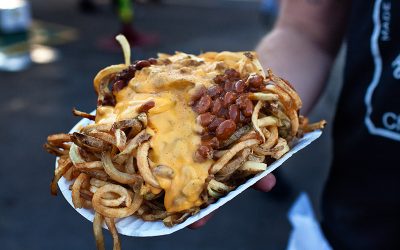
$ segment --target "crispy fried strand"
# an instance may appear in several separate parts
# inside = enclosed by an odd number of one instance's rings
[[[82,185],[85,181],[89,181],[89,176],[84,173],[81,173],[75,181],[72,187],[72,201],[74,205],[75,208],[82,208],[84,205],[80,195],[80,190]]]
[[[121,246],[117,230],[115,224],[114,219],[110,218],[105,218],[105,222],[108,228],[111,233],[113,240],[113,250],[120,250],[121,248]]]
[[[77,145],[92,152],[100,152],[107,151],[111,148],[109,143],[95,137],[84,134],[78,133],[79,132],[74,132],[72,136],[72,141]]]
[[[116,208],[112,207],[107,207],[102,204],[101,201],[106,193],[112,192],[116,193],[122,191],[119,189],[124,187],[118,185],[112,184],[107,184],[97,189],[93,197],[92,201],[94,209],[101,214],[106,217],[113,218],[123,218],[131,215],[137,211],[142,204],[143,198],[139,193],[135,193],[133,200],[129,206],[120,207]],[[128,191],[129,195],[133,196],[130,191]]]
[[[255,131],[262,137],[264,143],[265,141],[265,137],[263,133],[261,131],[260,127],[258,123],[258,118],[260,111],[260,110],[264,104],[264,102],[260,100],[259,100],[254,108],[251,118],[252,124]]]
[[[93,230],[95,238],[96,244],[98,250],[105,250],[103,233],[102,230],[103,217],[100,213],[96,212],[93,220]]]
[[[128,142],[124,150],[117,155],[115,156],[114,161],[119,164],[121,164],[127,160],[130,156],[133,150],[137,148],[139,145],[145,141],[147,141],[151,136],[144,130],[143,130],[132,139]]]
[[[55,170],[54,172],[54,176],[51,183],[51,192],[53,195],[57,195],[57,184],[59,180],[73,165],[70,159],[68,158],[60,158],[58,161],[58,166]]]
[[[134,175],[122,172],[117,169],[116,168],[112,162],[111,157],[109,152],[103,152],[101,155],[102,162],[104,167],[104,169],[109,176],[114,180],[120,183],[127,184],[131,184],[135,183],[136,179]]]
[[[236,158],[232,160],[228,163],[217,173],[215,178],[220,181],[223,181],[229,179],[230,176],[246,161],[246,159],[250,154],[250,148],[246,148],[242,150]]]
[[[68,134],[62,133],[58,133],[60,134],[53,134],[48,136],[47,138],[47,142],[53,145],[58,146],[62,144],[67,142],[71,142],[71,136]]]
[[[149,166],[148,157],[148,152],[150,147],[150,143],[146,142],[139,146],[137,153],[137,163],[139,171],[145,182],[148,183],[154,187],[159,188],[160,188],[158,181],[156,180],[151,171]]]
[[[284,81],[280,78],[273,74],[272,70],[270,69],[267,70],[269,76],[275,84],[285,91],[292,99],[295,105],[294,108],[295,110],[299,110],[302,106],[302,102],[299,96],[294,89],[290,86]]]
[[[103,165],[101,161],[94,161],[92,162],[84,162],[75,164],[75,168],[79,170],[88,170],[86,171],[95,170],[103,170]]]
[[[96,116],[94,115],[92,115],[88,113],[80,111],[75,108],[73,108],[72,111],[73,115],[78,116],[84,118],[86,118],[90,120],[94,121]]]
[[[247,147],[249,147],[255,145],[259,143],[259,140],[255,139],[249,139],[251,140],[244,141],[239,143],[235,145],[230,149],[229,149],[227,153],[220,158],[211,168],[211,173],[214,174],[216,173],[224,167],[238,152]]]

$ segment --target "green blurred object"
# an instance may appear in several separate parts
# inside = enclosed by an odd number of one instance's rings
[[[123,23],[131,23],[133,19],[134,13],[132,4],[131,0],[118,0],[118,13],[119,17]]]

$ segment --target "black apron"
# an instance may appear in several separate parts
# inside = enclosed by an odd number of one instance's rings
[[[328,240],[334,249],[400,249],[400,87],[400,0],[377,0],[373,1],[359,0],[353,0],[352,9],[346,38],[348,47],[343,89],[339,101],[334,124],[334,160],[328,180],[326,184],[323,199],[323,228]]]

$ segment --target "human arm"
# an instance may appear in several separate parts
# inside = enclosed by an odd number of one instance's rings
[[[341,0],[281,0],[280,12],[276,23],[272,31],[261,40],[256,49],[260,60],[264,68],[271,68],[275,74],[286,79],[293,85],[303,101],[302,113],[307,113],[310,111],[317,100],[325,84],[337,52],[341,44],[346,27],[348,11],[351,1]]]
[[[336,54],[341,44],[346,26],[346,18],[349,7],[349,1],[345,0],[280,0],[281,5],[278,19],[273,30],[262,39],[257,47],[257,51],[260,61],[264,68],[271,68],[275,74],[286,79],[293,85],[303,101],[302,113],[308,113],[318,98],[325,84]],[[254,185],[255,188],[264,191],[270,191],[275,184],[275,177],[271,174],[269,174]],[[212,216],[208,216],[193,224],[189,228],[197,228],[203,226]]]

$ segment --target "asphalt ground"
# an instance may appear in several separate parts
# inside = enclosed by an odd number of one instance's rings
[[[96,97],[92,87],[92,79],[99,70],[106,66],[122,62],[122,53],[107,51],[99,47],[99,42],[114,35],[119,27],[115,14],[107,4],[101,4],[96,12],[89,15],[79,12],[76,1],[55,1],[33,0],[32,4],[34,19],[68,26],[78,31],[78,38],[73,42],[55,47],[60,51],[61,58],[52,64],[35,65],[24,71],[16,73],[0,72],[0,160],[0,249],[95,249],[91,223],[78,214],[61,196],[54,197],[50,195],[49,186],[54,166],[54,157],[44,152],[42,146],[48,134],[68,131],[79,120],[71,115],[71,107],[86,111],[95,109]],[[121,237],[123,249],[285,249],[291,228],[285,214],[300,191],[308,191],[318,214],[319,200],[323,184],[329,169],[330,151],[330,127],[328,127],[321,139],[293,157],[278,170],[278,182],[275,191],[269,194],[248,190],[220,209],[206,226],[198,230],[185,229],[168,236],[145,238]],[[271,24],[263,24],[256,2],[224,1],[172,1],[159,5],[138,5],[135,10],[135,24],[141,31],[158,35],[159,44],[149,47],[132,49],[134,59],[153,57],[159,52],[172,53],[177,50],[192,53],[227,50],[235,51],[252,50]],[[339,62],[329,86],[311,116],[314,120],[325,118],[330,122],[340,83],[340,66]],[[107,247],[111,248],[111,238],[106,235]]]

